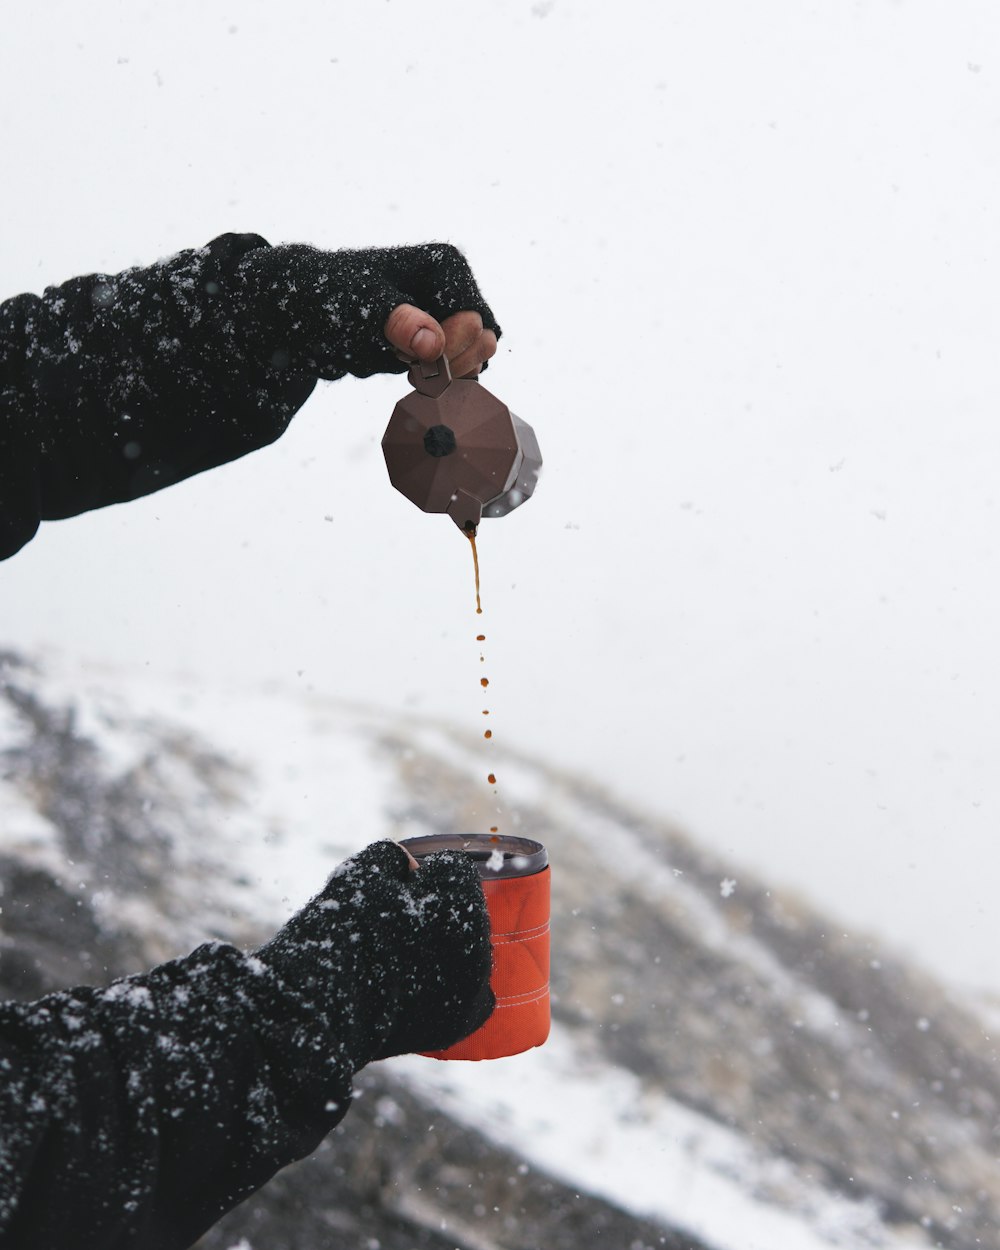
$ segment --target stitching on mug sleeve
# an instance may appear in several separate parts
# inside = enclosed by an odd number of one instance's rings
[[[527,938],[529,934],[533,937],[543,936],[549,932],[550,926],[549,922],[544,923],[546,924],[523,930],[517,930],[504,933],[495,933],[491,935],[494,939],[523,938]]]

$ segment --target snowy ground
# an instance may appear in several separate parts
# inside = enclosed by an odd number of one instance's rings
[[[593,1058],[558,1027],[543,1048],[524,1056],[491,1062],[487,1073],[477,1064],[441,1063],[410,1056],[392,1061],[416,1088],[426,1092],[454,1116],[523,1154],[526,1159],[578,1187],[688,1231],[718,1250],[828,1250],[832,1247],[883,1247],[887,1250],[927,1250],[931,1243],[916,1230],[912,1235],[889,1233],[874,1207],[849,1202],[805,1180],[794,1168],[773,1158],[762,1158],[742,1137],[646,1088],[628,1073]]]

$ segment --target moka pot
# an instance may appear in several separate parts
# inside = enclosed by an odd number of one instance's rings
[[[414,390],[397,403],[381,441],[391,484],[425,512],[447,513],[462,530],[474,535],[483,517],[504,516],[529,498],[535,489],[542,461],[534,430],[474,379],[452,379],[448,361],[443,356],[431,364],[416,362],[407,374]]]

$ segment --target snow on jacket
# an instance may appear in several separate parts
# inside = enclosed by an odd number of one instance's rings
[[[182,1250],[283,1166],[312,1152],[349,1109],[353,1075],[372,1059],[447,1046],[477,1028],[491,1012],[489,922],[477,873],[465,857],[445,852],[428,858],[412,873],[405,853],[394,843],[380,841],[344,863],[321,893],[254,955],[221,943],[205,944],[188,956],[101,988],[83,987],[51,994],[33,1003],[0,1003],[0,1247],[11,1250]]]
[[[491,1012],[489,923],[477,874],[460,856],[430,856],[416,873],[394,843],[377,843],[342,866],[319,895],[255,955],[218,943],[107,987],[70,989],[30,1003],[0,1003],[0,1248],[14,1250],[181,1250],[285,1164],[310,1153],[347,1111],[353,1075],[373,1058],[445,1046],[474,1030]],[[271,248],[259,235],[230,235],[147,268],[81,278],[0,304],[0,560],[13,555],[35,535],[40,523],[138,497],[268,444],[281,434],[319,379],[403,369],[380,333],[389,311],[401,302],[415,303],[439,318],[472,307],[497,328],[462,255],[448,245],[327,253],[298,244]]]
[[[19,295],[0,304],[0,560],[15,554],[36,532],[40,523],[141,496],[267,445],[280,436],[318,380],[405,370],[381,332],[390,311],[400,303],[413,303],[439,319],[468,308],[479,312],[488,328],[498,327],[461,252],[447,244],[326,252],[299,243],[273,247],[254,234],[225,234],[201,249],[185,251],[150,267],[77,278],[37,295]]]

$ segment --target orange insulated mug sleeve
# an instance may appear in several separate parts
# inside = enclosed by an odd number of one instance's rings
[[[497,1001],[495,1010],[485,1024],[467,1038],[444,1051],[431,1052],[433,1058],[446,1059],[480,1060],[514,1055],[540,1045],[547,1039],[550,1024],[549,975],[549,897],[550,871],[548,867],[532,875],[483,882],[490,918],[493,949],[493,969],[491,984]]]
[[[550,937],[550,873],[544,846],[529,839],[483,835],[444,835],[406,840],[402,843],[416,859],[438,850],[461,850],[473,856],[480,871],[490,919],[493,960],[491,983],[497,1002],[491,1017],[470,1036],[443,1051],[426,1053],[437,1059],[478,1060],[511,1056],[541,1045],[548,1036],[550,1024],[549,969]]]

